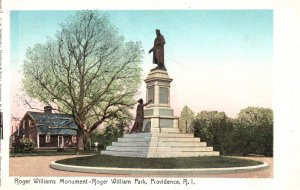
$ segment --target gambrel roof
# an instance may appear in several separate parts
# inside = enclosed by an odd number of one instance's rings
[[[49,133],[49,134],[70,135],[76,135],[78,130],[78,128],[72,116],[72,115],[67,114],[55,113],[34,112],[29,111],[25,114],[24,119],[26,115],[29,115],[35,122],[35,126],[37,127],[38,133],[43,134]]]

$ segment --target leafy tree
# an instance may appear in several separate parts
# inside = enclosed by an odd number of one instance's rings
[[[179,119],[179,126],[180,132],[185,133],[192,133],[193,131],[193,129],[191,125],[194,118],[194,112],[187,106],[185,106],[181,112]]]
[[[236,152],[240,152],[244,155],[255,154],[259,154],[269,156],[273,156],[273,114],[272,110],[268,108],[252,107],[248,107],[248,108],[241,110],[234,124],[235,143],[234,148]]]
[[[219,151],[223,154],[227,152],[229,150],[232,128],[232,124],[231,119],[228,118],[224,112],[210,111],[203,111],[199,113],[198,113],[195,118],[192,124],[193,127],[195,132],[195,136],[199,137],[209,145],[214,147],[214,149]]]
[[[130,115],[129,109],[133,108],[135,102],[133,98],[137,91],[141,80],[141,69],[140,65],[142,57],[141,42],[125,42],[122,36],[118,33],[116,28],[110,24],[108,17],[101,15],[94,11],[81,11],[68,18],[65,22],[60,25],[60,29],[53,38],[42,44],[37,44],[27,50],[26,58],[23,68],[24,76],[23,83],[26,93],[31,97],[49,105],[54,104],[58,106],[60,111],[64,113],[71,114],[79,128],[78,135],[78,149],[82,149],[86,143],[89,135],[98,127],[103,123],[113,118],[122,118]]]
[[[94,143],[97,142],[99,143],[99,137],[101,134],[102,133],[98,130],[93,131],[91,134],[90,134],[86,144],[86,148],[84,149],[91,150],[92,147],[94,147]]]
[[[123,136],[124,130],[129,125],[125,122],[121,122],[119,123],[107,124],[105,127],[105,128],[104,132],[100,133],[98,133],[96,139],[95,137],[93,142],[95,141],[99,142],[100,149],[104,149],[107,146],[112,144],[112,142],[117,141],[118,138]]]

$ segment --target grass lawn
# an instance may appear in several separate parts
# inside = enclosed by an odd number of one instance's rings
[[[61,160],[57,161],[57,163],[69,165],[85,166],[96,167],[107,167],[130,168],[159,168],[163,169],[182,168],[218,168],[235,167],[250,166],[262,164],[262,162],[250,160],[236,158],[223,156],[203,157],[195,157],[173,158],[142,158],[122,157],[103,155],[97,154],[99,155],[95,155],[86,157],[80,157]]]

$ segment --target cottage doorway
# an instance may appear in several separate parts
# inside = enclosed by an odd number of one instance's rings
[[[58,136],[58,146],[59,148],[63,148],[64,144],[64,140],[63,136]]]

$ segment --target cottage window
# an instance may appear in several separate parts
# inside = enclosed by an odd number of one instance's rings
[[[50,143],[50,134],[46,134],[46,143]]]
[[[15,136],[12,136],[12,143],[16,143],[15,138]]]
[[[20,137],[20,128],[21,127],[17,126],[17,136]]]
[[[29,140],[32,141],[32,134],[29,134]]]
[[[21,144],[25,139],[25,135],[22,135],[22,138],[20,140]]]
[[[30,119],[28,122],[29,127],[33,126],[32,125],[32,123]]]
[[[72,137],[72,143],[77,143],[77,138],[74,134]]]
[[[25,129],[25,119],[22,124],[23,125],[23,129]]]

